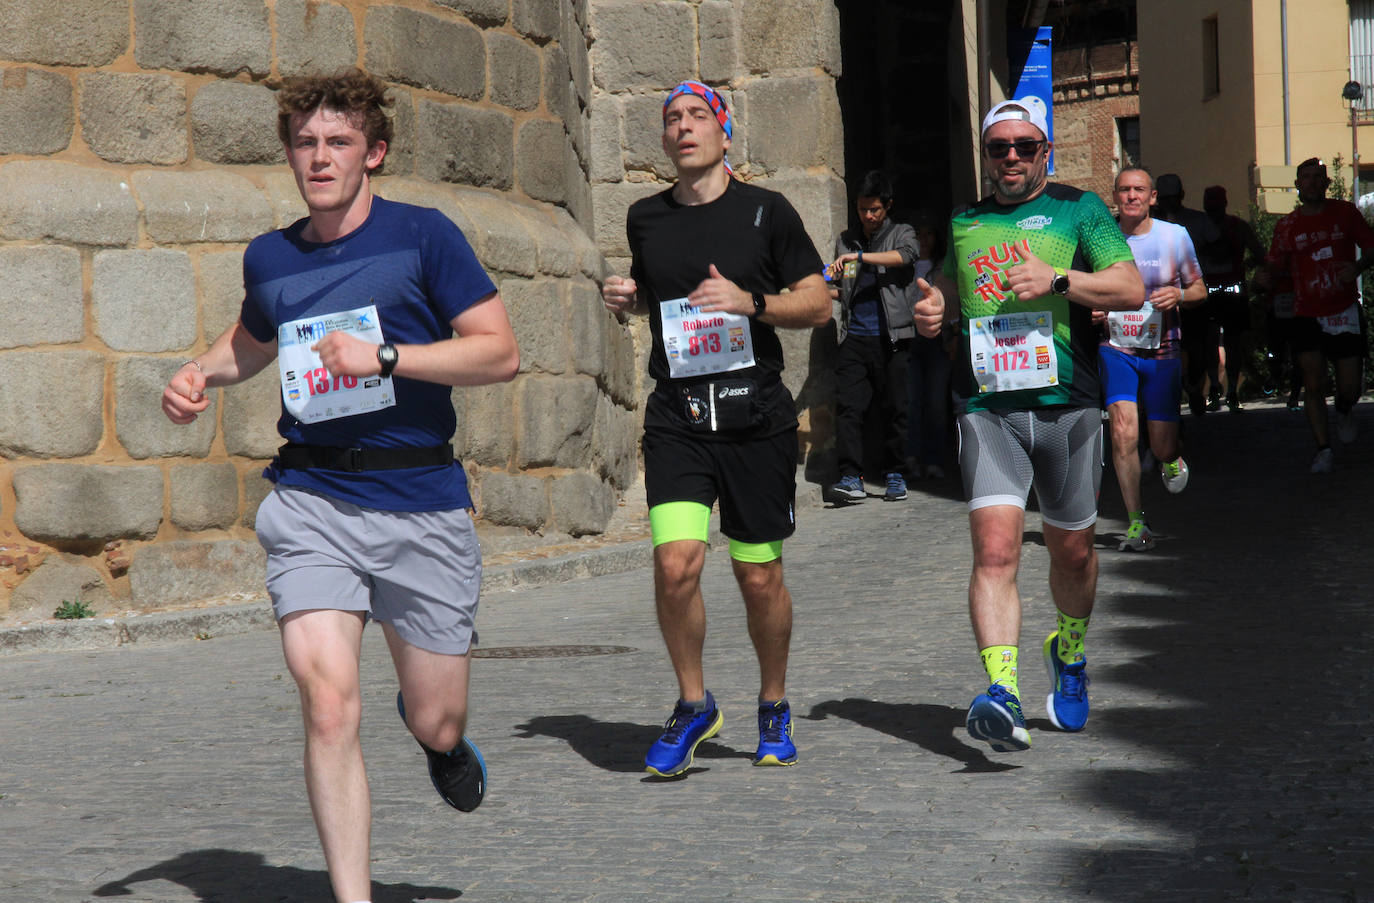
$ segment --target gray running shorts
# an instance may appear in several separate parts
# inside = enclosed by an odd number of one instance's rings
[[[1080,530],[1095,524],[1102,471],[1103,438],[1100,411],[1088,408],[1051,408],[1005,412],[976,411],[958,415],[959,459],[969,510],[998,505],[1012,505],[1024,509],[1033,484],[1044,523],[1066,530]]]
[[[464,655],[477,640],[474,625],[481,579],[481,554],[472,520],[465,509],[424,512],[393,512],[360,507],[307,489],[277,487],[263,500],[256,517],[257,535],[267,554],[266,582],[277,620],[297,611],[320,609],[368,612],[371,618],[391,624],[398,636],[415,647],[442,654]]]

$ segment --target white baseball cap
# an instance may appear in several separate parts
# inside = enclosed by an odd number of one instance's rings
[[[994,106],[984,118],[980,135],[984,135],[993,124],[1005,121],[1023,121],[1028,122],[1038,128],[1047,140],[1049,133],[1045,103],[1039,97],[1029,96],[1013,100],[1003,101]]]

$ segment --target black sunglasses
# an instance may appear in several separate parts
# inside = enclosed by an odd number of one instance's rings
[[[1013,142],[1003,141],[992,141],[985,144],[984,149],[990,158],[997,159],[1006,158],[1013,147],[1016,151],[1017,156],[1022,159],[1028,159],[1034,157],[1047,142],[1043,140],[1033,139],[1019,139]]]

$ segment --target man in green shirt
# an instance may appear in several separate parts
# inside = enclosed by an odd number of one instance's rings
[[[1050,586],[1059,620],[1042,647],[1052,686],[1047,701],[1049,719],[1060,730],[1081,731],[1089,713],[1083,637],[1094,601],[1098,568],[1094,542],[1102,457],[1102,433],[1093,310],[1139,310],[1146,295],[1131,252],[1105,205],[1095,194],[1046,181],[1050,146],[1043,102],[1031,97],[996,105],[982,122],[982,151],[994,194],[952,216],[948,255],[934,287],[922,281],[914,315],[921,334],[933,337],[946,325],[945,298],[958,298],[957,317],[952,302],[947,320],[960,331],[952,384],[960,438],[960,464],[969,505],[974,561],[968,594],[973,631],[991,686],[974,700],[967,717],[968,733],[999,751],[1025,750],[1031,745],[1019,698],[1017,663],[1021,614],[1017,577],[1028,492],[1035,486],[1050,561]]]

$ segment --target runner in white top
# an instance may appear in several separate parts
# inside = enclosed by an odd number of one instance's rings
[[[1116,311],[1099,315],[1107,334],[1099,349],[1104,394],[1110,419],[1114,467],[1130,523],[1119,550],[1144,551],[1154,547],[1154,537],[1144,517],[1140,484],[1141,468],[1138,452],[1140,414],[1144,411],[1150,448],[1160,465],[1161,478],[1169,492],[1181,492],[1188,481],[1188,469],[1179,449],[1179,400],[1181,392],[1181,333],[1179,308],[1202,302],[1208,295],[1191,239],[1184,227],[1151,218],[1149,211],[1155,200],[1153,180],[1147,169],[1131,167],[1119,172],[1114,189],[1119,224],[1145,283],[1146,300],[1140,311]]]

